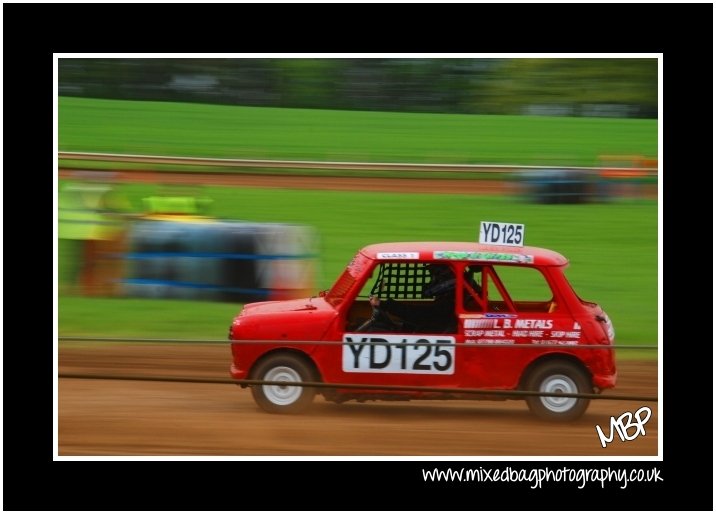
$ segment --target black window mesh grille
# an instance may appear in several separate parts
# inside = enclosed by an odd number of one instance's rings
[[[430,281],[430,275],[424,263],[385,263],[381,265],[378,278],[372,288],[371,294],[383,299],[391,298],[394,299],[423,299],[422,292],[424,288]]]

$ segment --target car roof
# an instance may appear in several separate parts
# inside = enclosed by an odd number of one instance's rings
[[[482,244],[469,242],[392,242],[369,245],[363,248],[360,252],[371,259],[388,260],[399,260],[406,259],[423,261],[444,260],[458,260],[474,262],[491,262],[532,264],[542,266],[563,266],[569,262],[563,255],[551,250],[528,246],[518,247]]]

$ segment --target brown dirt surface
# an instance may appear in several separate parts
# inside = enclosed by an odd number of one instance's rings
[[[58,456],[272,456],[276,457],[299,456],[444,456],[587,456],[658,456],[658,404],[635,401],[593,400],[581,420],[564,424],[544,422],[531,415],[523,401],[441,401],[381,402],[333,404],[318,395],[311,410],[301,415],[274,415],[263,412],[254,402],[250,391],[231,384],[212,384],[61,378],[58,382]],[[62,345],[59,352],[59,373],[163,376],[229,379],[230,351],[228,344],[195,345],[183,344],[101,344]],[[619,375],[618,387],[609,393],[625,396],[657,396],[657,361],[624,360],[618,363]],[[623,442],[616,436],[606,448],[602,448],[594,425],[608,432],[611,417],[638,410],[647,405],[653,413],[645,428],[646,434]]]
[[[214,173],[210,172],[192,173],[122,171],[113,174],[113,180],[120,182],[138,182],[162,184],[196,184],[220,186],[237,186],[286,189],[310,189],[344,191],[384,191],[388,192],[466,194],[509,194],[516,191],[513,183],[500,180],[452,179],[426,178],[393,178],[336,176],[283,175],[240,173]],[[60,178],[71,178],[73,174],[72,170],[60,170]]]
[[[430,177],[420,178],[393,178],[371,177],[286,175],[257,174],[245,173],[218,173],[206,172],[188,173],[166,172],[120,171],[113,174],[113,179],[119,182],[139,182],[169,185],[186,185],[195,184],[219,186],[234,186],[291,189],[304,189],[346,191],[377,191],[406,193],[443,194],[508,195],[521,194],[524,190],[519,182],[494,179],[450,179]],[[657,186],[649,184],[638,188],[626,189],[616,194],[649,198],[657,198]],[[61,169],[59,174],[60,178],[73,178],[73,170]]]

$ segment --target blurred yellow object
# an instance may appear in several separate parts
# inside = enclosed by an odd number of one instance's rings
[[[205,198],[189,196],[151,196],[143,199],[147,215],[197,215],[202,212],[205,212],[207,207],[211,204],[212,200]]]
[[[125,219],[128,212],[129,203],[106,182],[107,176],[86,182],[69,182],[60,190],[58,200],[58,238],[73,242],[77,262],[73,277],[83,295],[98,296],[114,295],[117,291],[117,285],[122,275],[122,261],[120,257],[124,250],[126,227]]]
[[[159,221],[169,221],[185,223],[201,223],[214,222],[215,220],[211,217],[195,215],[175,214],[146,214],[140,219]]]
[[[114,208],[111,201],[112,189],[108,184],[77,184],[73,183],[68,185],[60,191],[58,202],[59,206],[58,233],[60,239],[93,240],[104,240],[113,239],[124,230],[124,222],[112,215]]]

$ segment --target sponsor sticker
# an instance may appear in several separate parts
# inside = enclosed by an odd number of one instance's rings
[[[483,252],[461,251],[454,251],[444,250],[444,251],[434,251],[434,259],[464,260],[475,261],[504,262],[509,262],[529,264],[534,262],[534,257],[531,255],[516,254],[499,252]]]
[[[380,252],[376,254],[378,259],[402,259],[415,260],[419,259],[419,252]]]
[[[561,323],[556,327],[553,319],[525,319],[501,317],[486,317],[479,317],[463,318],[463,334],[466,338],[466,342],[487,344],[501,342],[507,344],[513,344],[517,341],[521,343],[542,344],[577,345],[581,336],[581,327],[575,321],[574,325]]]

